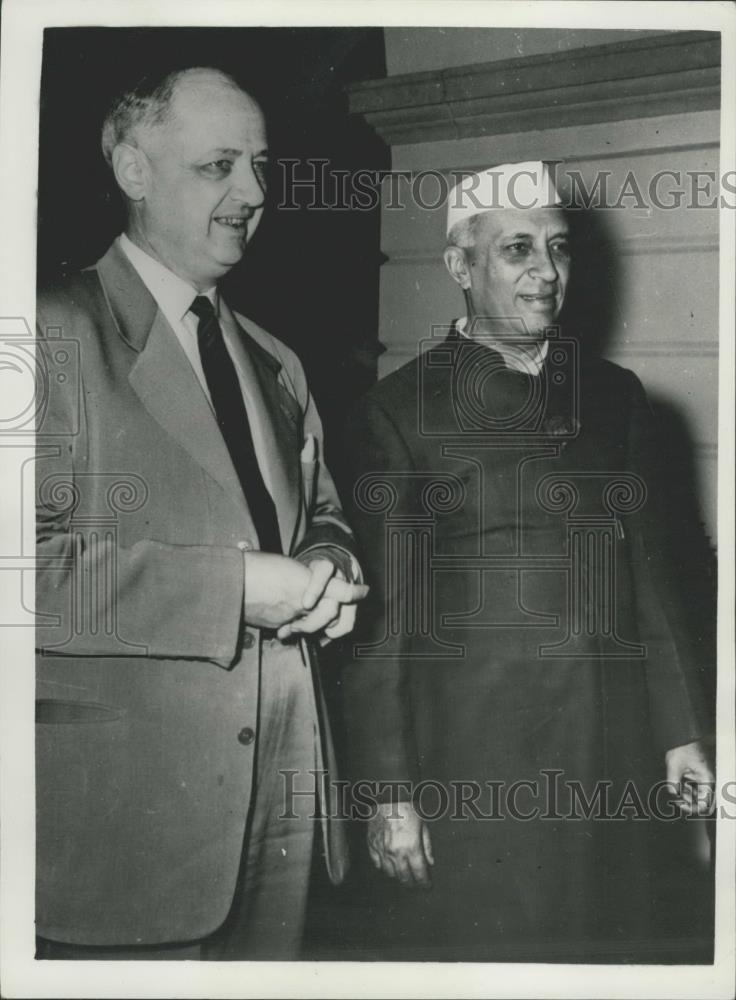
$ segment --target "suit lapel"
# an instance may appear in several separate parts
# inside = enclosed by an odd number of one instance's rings
[[[228,345],[234,360],[251,416],[251,430],[258,455],[267,455],[269,460],[262,471],[276,508],[283,551],[290,552],[299,513],[299,469],[298,452],[301,446],[297,404],[279,382],[281,366],[277,359],[258,344],[237,319],[230,313],[239,336],[231,337],[225,334]]]
[[[209,402],[180,344],[142,280],[116,241],[96,266],[109,307],[121,336],[139,355],[129,372],[129,382],[148,412],[193,459],[240,504],[254,531],[241,485]],[[280,363],[253,338],[236,318],[229,313],[238,336],[232,337],[225,333],[252,416],[252,431],[258,454],[269,457],[262,472],[276,507],[283,552],[290,552],[299,516],[299,408],[292,396],[279,383]]]
[[[161,313],[157,313],[146,344],[129,374],[129,382],[150,414],[204,470],[247,510],[242,488],[223,437],[218,427],[210,404],[182,348]]]
[[[166,431],[243,509],[244,515],[254,531],[243,492],[227,448],[218,427],[210,404],[178,340],[141,279],[117,244],[113,245],[96,267],[120,336],[139,353],[128,375],[130,384],[148,412]]]

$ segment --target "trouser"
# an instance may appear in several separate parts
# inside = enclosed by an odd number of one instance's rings
[[[231,910],[223,926],[204,941],[148,946],[96,947],[68,945],[39,939],[37,957],[41,959],[111,960],[115,959],[164,960],[205,959],[210,960],[299,959],[302,938],[318,805],[312,797],[300,795],[287,802],[284,795],[287,785],[282,772],[295,771],[302,775],[317,767],[318,728],[311,674],[297,645],[285,645],[274,639],[264,641],[261,662],[259,715],[253,790],[240,869]]]

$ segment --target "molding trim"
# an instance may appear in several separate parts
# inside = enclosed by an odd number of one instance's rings
[[[558,163],[557,174],[564,178],[565,172],[570,167],[601,161],[622,160],[627,162],[633,158],[637,158],[711,150],[720,151],[721,142],[715,140],[672,144],[617,147],[615,151],[607,150],[599,150],[593,147],[583,154],[577,151],[575,155],[566,156],[561,154],[554,156],[554,161]],[[477,172],[486,169],[486,161],[478,161],[431,168],[433,173],[441,174],[449,181],[455,182],[453,178],[461,171],[465,173]],[[411,175],[419,172],[398,167],[396,172]]]
[[[676,341],[643,340],[629,343],[621,342],[612,347],[611,354],[612,358],[623,357],[645,357],[712,358],[719,358],[719,345],[717,341],[680,340]]]
[[[714,109],[720,107],[720,38],[719,33],[692,31],[573,49],[564,52],[461,66],[448,69],[402,75],[352,84],[348,89],[350,112],[362,115],[389,145],[528,131]]]
[[[639,255],[697,253],[717,252],[719,248],[718,234],[705,234],[696,236],[684,233],[664,236],[649,235],[641,236],[630,236],[613,243],[613,248],[622,255]]]
[[[624,256],[639,255],[662,255],[696,253],[710,253],[719,251],[718,234],[705,234],[694,237],[690,234],[683,233],[663,236],[650,235],[625,237],[609,244],[614,253]],[[382,266],[391,265],[415,265],[422,266],[437,265],[441,263],[441,251],[431,252],[413,248],[398,248],[394,250],[382,250]],[[585,244],[590,250],[594,249],[594,244]]]
[[[719,358],[719,346],[717,341],[702,341],[692,340],[664,341],[644,339],[635,343],[619,343],[610,348],[606,356],[615,361],[625,357],[650,357],[707,358]],[[405,360],[414,359],[418,354],[417,345],[383,344],[383,354],[393,358],[400,357]]]

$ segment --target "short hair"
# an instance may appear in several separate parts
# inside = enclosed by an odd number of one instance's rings
[[[101,137],[101,144],[103,155],[108,164],[112,166],[112,154],[115,146],[123,142],[135,145],[135,133],[140,127],[148,128],[162,125],[170,119],[172,99],[182,78],[191,73],[214,73],[223,84],[244,94],[245,92],[235,79],[223,70],[211,67],[188,67],[168,72],[165,76],[144,76],[132,87],[117,96],[111,104],[103,122]]]
[[[455,246],[464,249],[470,249],[476,244],[477,233],[482,213],[464,218],[457,222],[450,230],[447,235],[446,242],[446,247]]]

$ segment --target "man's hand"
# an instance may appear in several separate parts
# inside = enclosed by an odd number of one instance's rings
[[[297,561],[281,555],[257,551],[245,552],[245,623],[259,627],[278,628],[305,612],[304,596],[311,580],[309,569]]]
[[[303,597],[304,613],[284,624],[278,631],[278,637],[283,640],[295,634],[313,634],[323,631],[328,638],[334,639],[351,632],[355,621],[356,603],[368,594],[368,587],[362,584],[348,583],[343,573],[328,559],[317,558],[309,562],[307,569],[310,574],[310,580]]]
[[[680,810],[687,815],[707,816],[712,808],[714,789],[714,775],[701,742],[697,741],[668,750],[665,755],[666,769],[666,779],[673,787]]]
[[[375,867],[408,886],[431,887],[429,867],[435,864],[428,827],[415,811],[410,802],[391,803],[379,804],[377,815],[368,821],[367,836],[368,851]]]

